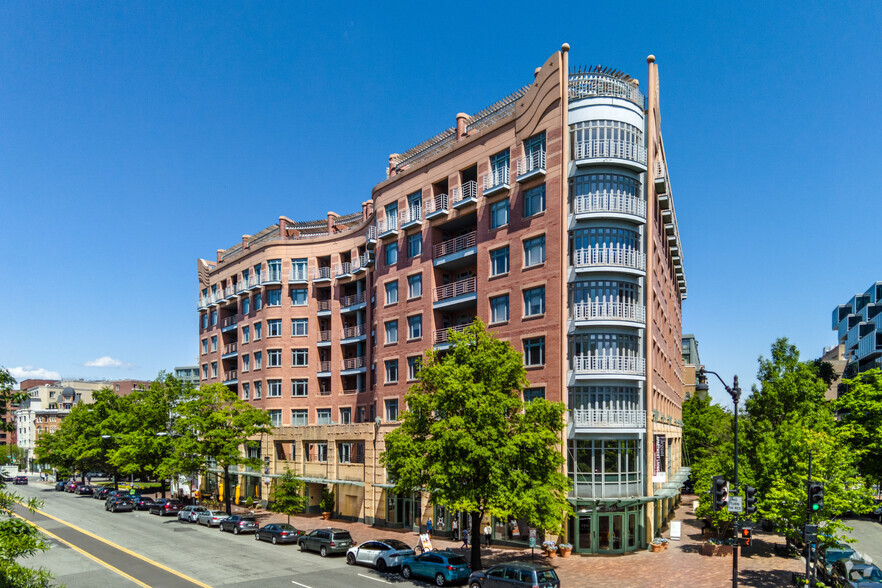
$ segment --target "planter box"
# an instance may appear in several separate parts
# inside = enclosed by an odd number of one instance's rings
[[[733,545],[726,545],[714,544],[707,542],[701,544],[701,555],[725,557],[731,556],[733,552]]]

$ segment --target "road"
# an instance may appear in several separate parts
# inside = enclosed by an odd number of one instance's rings
[[[45,567],[55,575],[55,581],[70,588],[93,588],[97,586],[147,586],[161,588],[222,587],[351,588],[362,586],[376,588],[383,584],[427,586],[421,582],[407,582],[395,574],[381,574],[372,569],[358,566],[347,566],[342,556],[322,558],[317,554],[301,553],[296,545],[277,545],[255,541],[252,535],[235,535],[179,521],[172,517],[161,518],[143,511],[131,513],[109,513],[104,510],[104,501],[54,491],[49,486],[31,481],[31,485],[10,488],[26,498],[35,497],[44,502],[38,513],[30,513],[22,508],[18,513],[46,531],[51,549],[22,562],[30,567]]]
[[[878,520],[866,518],[860,519],[853,518],[843,521],[849,526],[855,529],[847,534],[852,540],[848,542],[854,549],[863,555],[869,556],[876,565],[882,567],[882,525]]]

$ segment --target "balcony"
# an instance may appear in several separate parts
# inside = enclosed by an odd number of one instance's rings
[[[368,229],[365,237],[366,241],[367,248],[371,249],[375,246],[377,239],[377,225],[371,225]]]
[[[438,217],[447,216],[449,213],[449,199],[447,194],[440,194],[426,201],[424,206],[425,208],[425,219],[428,220]]]
[[[451,191],[451,201],[454,209],[458,209],[467,205],[472,204],[477,202],[478,193],[476,181],[473,180],[463,183],[461,187],[454,187]]]
[[[236,384],[238,381],[238,370],[231,370],[224,373],[223,384],[225,385]]]
[[[646,319],[645,305],[629,302],[607,301],[593,301],[573,304],[572,312],[576,326],[583,326],[587,324],[598,325],[606,324],[635,323],[640,326],[645,325]]]
[[[318,366],[318,370],[317,377],[331,377],[331,361],[320,361]]]
[[[282,280],[282,271],[280,267],[271,267],[263,281],[263,285],[270,284],[280,284]]]
[[[341,308],[340,313],[352,312],[358,310],[365,304],[365,293],[364,292],[356,294],[345,296],[340,299]]]
[[[572,409],[570,421],[576,430],[593,429],[623,428],[644,430],[646,426],[646,410],[625,409],[621,410],[605,409]]]
[[[588,271],[607,271],[612,270],[641,275],[645,274],[646,260],[645,254],[632,248],[621,246],[623,247],[599,247],[575,249],[573,253],[573,264],[577,272]]]
[[[472,323],[467,323],[469,324],[458,325],[435,330],[433,337],[433,344],[436,346],[444,347],[449,345],[450,341],[450,334],[456,332],[461,332],[470,327]]]
[[[331,266],[326,266],[324,267],[319,267],[314,269],[313,274],[313,282],[327,282],[331,281]]]
[[[350,375],[352,374],[366,371],[366,363],[364,355],[363,356],[342,359],[342,368],[341,375]]]
[[[230,331],[236,329],[239,321],[240,315],[233,315],[222,318],[221,322],[222,332]]]
[[[471,232],[435,245],[433,250],[434,266],[450,266],[450,270],[458,266],[470,265],[474,263],[474,258],[477,252],[476,243],[476,231]]]
[[[397,236],[398,232],[398,216],[385,217],[387,218],[378,219],[377,224],[377,230],[379,238],[383,238],[389,236]]]
[[[236,297],[237,291],[235,286],[231,284],[225,287],[224,292],[224,296],[226,300]]]
[[[229,359],[238,356],[237,342],[233,342],[225,345],[223,354],[222,355],[222,359]]]
[[[422,208],[419,206],[409,206],[407,209],[400,212],[400,226],[402,230],[412,227],[421,225],[422,221]]]
[[[330,299],[325,300],[317,300],[317,306],[318,316],[325,316],[331,314],[331,305],[332,303]]]
[[[359,394],[366,392],[365,388],[344,388],[342,392],[344,395],[348,395]]]
[[[654,176],[655,192],[659,195],[668,193],[666,173],[666,167],[664,162],[660,157],[654,162],[655,172]]]
[[[329,389],[320,389],[319,392],[319,396],[330,396],[331,394],[331,390]]]
[[[477,277],[473,277],[441,286],[434,289],[434,302],[433,309],[439,309],[443,308],[449,310],[474,305],[477,299]]]
[[[358,274],[367,271],[373,264],[373,257],[371,253],[364,253],[357,258],[352,264],[351,270],[353,274]]]
[[[341,333],[341,343],[352,342],[366,338],[366,326],[363,324],[353,326],[344,328]]]
[[[642,145],[628,141],[605,139],[590,139],[575,142],[574,157],[577,166],[604,164],[613,164],[622,165],[640,171],[646,171],[646,148]]]
[[[546,153],[544,149],[541,150],[537,149],[517,160],[517,182],[522,183],[538,177],[544,177],[546,174]]]
[[[637,355],[613,352],[605,354],[583,355],[575,355],[572,359],[572,369],[576,378],[581,379],[612,377],[627,379],[642,379],[645,375],[645,359]]]
[[[207,298],[208,306],[218,305],[223,298],[222,293],[212,292]]]
[[[351,262],[342,262],[344,263],[337,264],[334,269],[334,275],[335,279],[343,279],[351,277]]]
[[[303,267],[296,268],[292,268],[289,272],[288,283],[308,283],[308,269]]]
[[[332,332],[329,330],[323,330],[318,333],[318,337],[317,346],[322,347],[331,346],[331,338]]]
[[[860,339],[857,352],[856,359],[861,361],[882,355],[882,334],[873,330]]]
[[[859,323],[855,325],[850,327],[847,335],[845,348],[847,352],[856,349],[858,346],[860,338],[860,326],[864,323]],[[851,315],[850,318],[853,317],[859,318],[859,315]]]
[[[509,190],[510,188],[510,170],[508,165],[501,167],[494,168],[490,173],[482,175],[483,181],[483,196],[486,197]]]
[[[251,290],[259,288],[262,284],[262,276],[260,274],[249,276],[248,285],[248,289]]]
[[[606,217],[614,217],[645,222],[647,211],[646,203],[643,199],[628,194],[607,192],[598,192],[598,193],[579,195],[573,200],[573,213],[577,220],[586,219],[599,216]]]

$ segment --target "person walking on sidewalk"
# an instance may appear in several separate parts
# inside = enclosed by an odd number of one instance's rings
[[[432,533],[432,521],[431,517],[427,519],[426,524],[426,531],[428,536],[431,537]]]
[[[468,541],[469,537],[469,533],[468,528],[463,528],[462,533],[462,543],[463,541],[461,548],[468,548],[469,544]]]
[[[459,541],[458,524],[457,520],[454,516],[452,523],[452,528],[453,540],[455,541]]]
[[[483,530],[484,534],[485,544],[487,547],[491,547],[491,537],[492,531],[491,527],[488,523],[484,528]]]

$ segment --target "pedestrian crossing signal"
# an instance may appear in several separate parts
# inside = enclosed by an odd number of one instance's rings
[[[743,541],[743,545],[748,546],[750,546],[751,542],[751,529],[742,529],[741,534]]]

